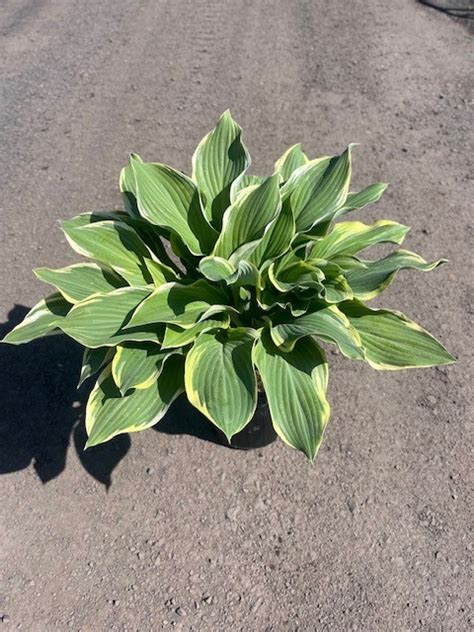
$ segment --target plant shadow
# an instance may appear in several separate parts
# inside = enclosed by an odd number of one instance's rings
[[[221,444],[211,424],[204,415],[190,405],[185,395],[183,393],[172,405],[167,415],[157,424],[152,428],[158,432],[173,435],[180,435],[185,434],[193,436],[202,440],[214,443]]]
[[[22,345],[0,344],[0,475],[20,471],[32,465],[39,479],[45,484],[60,475],[65,469],[69,447],[72,443],[83,466],[90,475],[108,489],[112,482],[112,472],[129,451],[131,444],[129,435],[120,435],[108,442],[84,451],[86,436],[84,421],[85,405],[93,380],[76,390],[82,359],[82,347],[64,335],[53,335]],[[215,441],[212,430],[195,415],[190,414],[189,405],[184,398],[179,398],[168,414],[154,429],[169,434],[190,434],[204,440]],[[24,318],[29,309],[16,304],[8,316],[8,321],[0,325],[0,339]]]

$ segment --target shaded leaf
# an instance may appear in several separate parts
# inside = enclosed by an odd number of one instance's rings
[[[92,349],[86,348],[84,349],[81,372],[77,388],[78,388],[90,377],[95,374],[109,362],[111,361],[115,353],[115,349],[112,347],[100,347]]]

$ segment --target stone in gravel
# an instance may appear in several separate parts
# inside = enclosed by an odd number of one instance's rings
[[[204,597],[203,595],[202,601],[208,605],[211,605],[213,601],[213,597],[209,595],[205,595]]]
[[[182,607],[178,607],[177,609],[176,607],[175,613],[179,616],[186,616],[186,612]]]
[[[2,615],[0,619],[1,619],[2,623],[8,623],[10,620],[10,616],[7,614],[3,614],[5,615]]]
[[[234,506],[230,508],[226,512],[225,516],[227,520],[234,521],[237,517],[237,516],[240,511],[240,507],[238,506]]]

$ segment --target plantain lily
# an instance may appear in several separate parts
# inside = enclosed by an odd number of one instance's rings
[[[367,362],[376,369],[391,370],[453,363],[453,357],[426,331],[399,312],[369,308],[364,302],[381,294],[402,267],[429,272],[445,260],[428,263],[412,252],[400,249],[376,261],[359,257],[360,252],[383,241],[401,245],[409,228],[387,219],[370,224],[349,220],[334,222],[347,214],[379,200],[387,185],[376,183],[359,192],[350,192],[352,144],[340,155],[309,159],[297,144],[276,161],[274,172],[268,179],[247,174],[251,158],[241,139],[241,129],[227,110],[214,129],[200,143],[194,155],[192,178],[161,163],[147,163],[134,154],[119,176],[125,211],[86,213],[63,222],[62,229],[74,251],[92,260],[55,270],[39,268],[35,276],[56,288],[56,292],[38,303],[3,341],[18,344],[61,331],[85,347],[80,383],[98,373],[86,410],[87,446],[101,444],[118,434],[142,430],[156,424],[181,392],[230,439],[250,422],[257,405],[257,383],[264,386],[275,431],[285,443],[315,459],[330,413],[327,399],[328,363],[321,342],[335,344],[346,357]]]

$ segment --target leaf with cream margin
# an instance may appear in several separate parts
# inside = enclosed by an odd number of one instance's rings
[[[233,119],[228,109],[220,118],[216,127],[201,140],[193,156],[193,178],[203,195],[205,207],[205,213],[208,220],[216,229],[220,230],[225,209],[229,206],[231,185],[238,176],[246,171],[250,164],[250,155],[241,140],[241,128]]]
[[[77,303],[96,293],[106,293],[127,285],[126,281],[110,269],[105,269],[95,263],[81,263],[71,265],[60,269],[38,268],[33,271],[37,278],[56,287],[68,302],[73,303]]]
[[[399,312],[381,309],[370,309],[359,301],[353,300],[339,305],[340,310],[345,314],[360,337],[366,361],[374,368],[381,370],[396,370],[409,368],[428,367],[452,363],[456,360],[448,352],[433,336],[417,324]]]
[[[328,377],[328,367],[324,353],[316,342],[310,336],[298,340],[291,351],[283,352],[273,342],[268,331],[264,330],[260,339],[256,342],[253,353],[253,359],[262,380],[269,405],[273,425],[280,438],[290,446],[303,452],[310,461],[314,460],[322,441],[324,430],[328,422],[330,409],[326,396]]]
[[[64,299],[61,294],[56,293],[38,302],[27,314],[24,319],[3,338],[2,342],[12,344],[21,344],[26,343],[54,332],[59,327],[59,323],[62,322],[73,306]]]
[[[171,404],[183,390],[184,360],[180,355],[173,355],[166,362],[159,376],[148,388],[132,390],[125,395],[121,394],[113,379],[110,364],[104,369],[90,395],[86,409],[86,428],[88,436],[86,448],[103,443],[120,434],[141,431],[154,425],[165,415]]]
[[[190,403],[211,420],[226,436],[228,441],[249,422],[255,411],[257,403],[257,388],[255,372],[252,362],[252,349],[256,332],[241,328],[202,333],[197,339],[187,356],[185,368],[185,382],[186,392]]]

